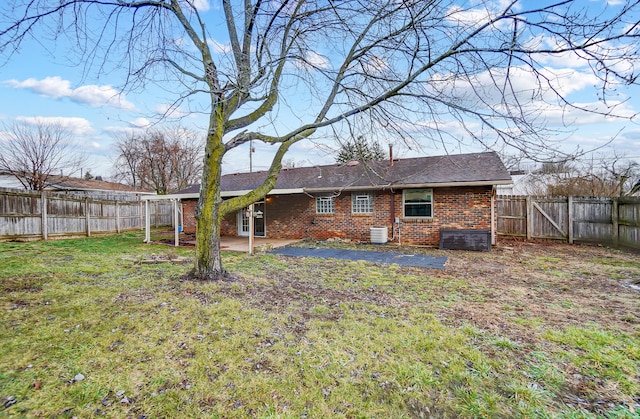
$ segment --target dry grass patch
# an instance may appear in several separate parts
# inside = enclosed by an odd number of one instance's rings
[[[102,238],[42,243],[0,244],[0,263],[8,267],[0,273],[2,319],[0,325],[0,412],[1,416],[154,417],[567,417],[637,417],[640,400],[640,292],[631,286],[640,276],[638,255],[602,247],[510,242],[489,253],[450,252],[428,249],[402,249],[449,257],[445,270],[406,268],[354,262],[226,253],[225,264],[238,278],[232,282],[195,282],[182,279],[191,266],[171,263],[143,264],[139,260],[192,258],[191,250],[141,244],[140,234],[126,234]]]

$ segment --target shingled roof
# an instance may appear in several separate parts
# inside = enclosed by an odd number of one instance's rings
[[[87,179],[63,176],[49,175],[47,180],[50,184],[47,189],[60,190],[76,190],[80,191],[84,190],[103,191],[131,192],[134,193],[150,193],[151,191],[133,187],[124,184],[95,179]]]
[[[508,171],[499,157],[495,152],[475,153],[425,157],[393,160],[392,165],[388,160],[384,160],[364,163],[354,162],[343,165],[330,165],[283,169],[280,173],[272,193],[319,192],[327,191],[346,190],[397,189],[412,187],[465,186],[508,184],[512,182]],[[259,187],[267,176],[266,170],[260,172],[229,174],[221,177],[221,187],[223,194],[228,196],[242,193]],[[177,194],[198,193],[201,185],[195,185]]]

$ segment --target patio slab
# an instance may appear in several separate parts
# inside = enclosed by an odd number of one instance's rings
[[[310,257],[357,261],[365,261],[373,263],[390,264],[397,264],[403,266],[444,269],[447,258],[443,256],[434,256],[419,254],[403,254],[395,252],[385,252],[354,250],[324,248],[283,247],[267,252],[274,254],[293,257]]]
[[[248,237],[239,237],[223,236],[221,239],[221,251],[231,251],[248,252],[249,248],[249,241]],[[254,251],[261,248],[277,249],[300,241],[301,240],[283,239],[278,239],[262,238],[256,237],[254,240]]]

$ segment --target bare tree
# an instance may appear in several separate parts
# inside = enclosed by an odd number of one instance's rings
[[[640,185],[640,164],[621,155],[615,153],[608,158],[602,158],[601,167],[604,173],[608,175],[609,181],[612,185],[611,192],[607,195],[612,197],[617,196],[621,197],[633,195],[637,192]]]
[[[570,196],[615,197],[631,196],[637,192],[636,185],[640,180],[640,165],[636,162],[614,152],[610,154],[594,156],[588,160],[576,161],[572,163],[565,162],[545,163],[529,175],[528,181],[526,186],[527,192],[533,195]]]
[[[182,189],[199,182],[202,171],[202,144],[197,133],[181,128],[163,130],[155,129],[142,134],[132,133],[121,136],[117,139],[116,145],[118,156],[114,163],[117,178],[127,182],[135,187],[155,190],[159,194],[166,194]]]
[[[25,189],[36,190],[43,190],[50,185],[53,179],[59,180],[61,174],[71,175],[80,170],[85,160],[85,156],[78,152],[72,141],[72,136],[69,130],[57,123],[47,123],[37,119],[33,124],[28,122],[15,123],[12,125],[3,127],[4,134],[0,139],[0,171],[4,171],[16,177]]]
[[[120,133],[115,136],[115,142],[114,146],[117,156],[113,162],[114,179],[120,182],[124,182],[135,188],[141,188],[141,182],[138,175],[141,162],[139,146],[139,137],[131,133],[124,134]]]
[[[608,12],[592,12],[582,0],[537,1],[373,0],[338,1],[334,0],[222,0],[222,10],[199,11],[195,0],[9,0],[4,3],[0,29],[0,53],[17,53],[20,42],[37,28],[52,28],[55,36],[69,36],[75,48],[81,49],[80,63],[103,70],[114,64],[128,69],[124,88],[135,88],[155,80],[166,86],[168,78],[184,90],[176,93],[175,106],[186,104],[209,115],[200,199],[197,209],[197,238],[195,276],[213,279],[225,274],[220,255],[220,219],[264,197],[274,186],[286,152],[295,143],[321,134],[322,129],[350,120],[375,127],[396,138],[409,139],[418,120],[423,130],[419,135],[445,144],[466,136],[491,148],[506,145],[536,158],[559,152],[545,128],[540,103],[567,111],[579,110],[616,117],[616,102],[608,100],[610,92],[621,85],[637,84],[640,2],[629,0]],[[278,146],[263,185],[242,196],[222,201],[219,189],[223,158],[228,151],[254,140]],[[556,57],[585,63],[584,71],[590,71],[601,99],[601,107],[589,108],[570,102],[561,76],[544,65]],[[271,128],[283,109],[300,122],[287,130]],[[222,51],[213,51],[213,30],[225,27],[229,45]],[[459,135],[447,128],[452,119],[465,130]],[[202,94],[207,99],[204,106],[194,98]],[[103,27],[95,28],[96,19],[102,19]]]
[[[172,191],[184,189],[192,185],[200,182],[202,174],[203,162],[203,146],[202,135],[193,131],[182,128],[178,128],[165,131],[169,144],[171,144],[174,151],[170,157],[173,170]]]

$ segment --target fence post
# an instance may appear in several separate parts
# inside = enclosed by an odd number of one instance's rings
[[[574,240],[573,221],[573,198],[572,196],[568,196],[567,206],[568,220],[568,233],[567,231],[568,238],[568,242],[569,244],[573,244]]]
[[[121,234],[120,211],[119,201],[116,201],[115,203],[116,227],[116,232]]]
[[[42,190],[41,193],[41,233],[43,240],[47,240],[48,236],[48,228],[47,205],[47,196],[46,191]]]
[[[179,245],[179,229],[178,208],[179,200],[174,198],[173,203],[173,213],[174,211],[173,217],[174,239],[174,246],[178,247]]]
[[[619,207],[618,198],[614,197],[612,200],[611,216],[612,218],[612,239],[615,244],[619,241]]]
[[[525,201],[526,203],[525,221],[526,225],[526,232],[527,240],[531,240],[533,231],[533,208],[530,196],[527,196]]]
[[[91,237],[90,220],[90,216],[89,197],[85,198],[85,208],[86,228],[86,233],[87,237]]]
[[[149,200],[145,200],[144,202],[145,208],[144,222],[145,234],[145,242],[148,243],[150,242],[150,209]]]

